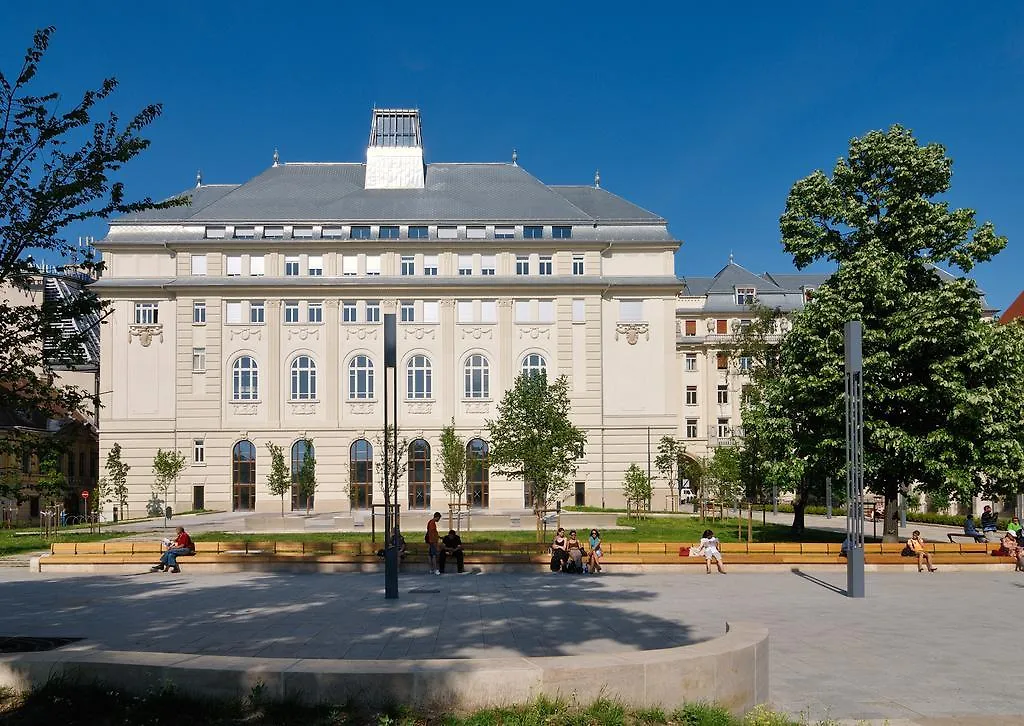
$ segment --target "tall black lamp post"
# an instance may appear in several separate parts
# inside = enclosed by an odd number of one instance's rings
[[[398,599],[399,543],[394,535],[394,530],[397,523],[397,485],[394,492],[394,501],[392,501],[392,472],[397,472],[397,362],[396,315],[392,313],[384,314],[384,392],[383,396],[384,412],[384,442],[383,461],[384,480],[383,484],[385,511],[384,533],[385,537],[385,599]],[[397,473],[394,477],[397,482]]]

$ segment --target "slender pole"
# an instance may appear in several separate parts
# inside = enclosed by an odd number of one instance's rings
[[[853,598],[863,598],[865,594],[864,563],[864,494],[863,471],[863,414],[862,325],[860,321],[853,320],[846,323],[844,333],[845,348],[846,420],[847,533],[847,596]]]
[[[398,599],[398,561],[399,551],[391,530],[391,473],[397,471],[397,452],[392,450],[397,448],[397,400],[397,390],[388,390],[396,383],[396,353],[397,341],[396,315],[392,313],[383,315],[384,341],[384,392],[383,397],[384,419],[384,448],[383,455],[385,511],[385,599]],[[389,451],[389,435],[394,439]],[[394,410],[388,404],[394,404]]]

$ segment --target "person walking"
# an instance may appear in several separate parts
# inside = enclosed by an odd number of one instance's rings
[[[428,522],[426,531],[425,540],[428,545],[428,551],[429,565],[431,574],[441,575],[438,561],[440,538],[437,526],[442,516],[440,512],[435,512],[432,517]]]
[[[723,564],[723,560],[719,548],[720,543],[717,537],[715,537],[712,530],[708,529],[703,532],[699,547],[705,558],[707,574],[710,574],[710,568],[711,560],[715,559],[718,572],[722,574],[726,574]]]

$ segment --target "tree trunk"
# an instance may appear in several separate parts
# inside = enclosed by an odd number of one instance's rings
[[[883,542],[888,543],[894,543],[899,542],[898,530],[900,517],[899,516],[899,494],[900,488],[898,483],[894,482],[887,482],[885,488],[884,497]]]
[[[807,495],[807,487],[802,480],[797,489],[793,503],[794,513],[793,523],[791,529],[795,535],[802,537],[805,529],[805,511]]]
[[[281,500],[281,513],[282,519],[285,515],[284,494],[282,494],[280,498]]]

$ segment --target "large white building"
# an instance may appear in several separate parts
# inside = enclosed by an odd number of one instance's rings
[[[318,485],[313,511],[344,511],[380,502],[379,443],[382,420],[382,314],[395,312],[399,321],[399,428],[411,442],[401,502],[411,509],[441,509],[449,501],[436,472],[439,430],[453,419],[476,464],[468,487],[474,507],[505,511],[525,508],[524,484],[489,475],[486,421],[519,372],[537,368],[570,381],[573,419],[587,431],[588,443],[569,502],[621,506],[621,479],[630,462],[647,463],[650,440],[686,433],[682,388],[685,329],[677,336],[677,306],[689,310],[673,265],[677,247],[664,219],[598,186],[548,186],[512,163],[424,163],[419,113],[411,110],[374,110],[365,163],[277,163],[244,184],[196,184],[189,206],[144,212],[111,221],[108,236],[99,243],[107,269],[94,289],[114,307],[101,339],[101,458],[118,441],[130,466],[131,509],[137,512],[152,495],[152,460],[158,448],[181,450],[188,465],[167,502],[178,511],[195,507],[275,512],[281,504],[267,492],[268,441],[282,445],[297,466],[307,437],[315,447]],[[292,507],[306,507],[296,494]]]

